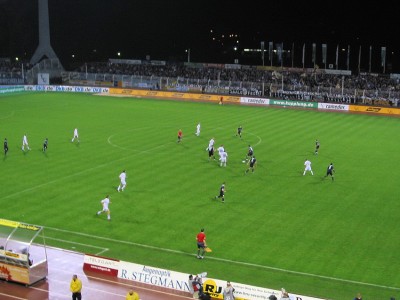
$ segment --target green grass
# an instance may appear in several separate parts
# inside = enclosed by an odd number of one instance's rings
[[[210,277],[258,286],[279,289],[283,287],[294,293],[330,299],[350,299],[360,291],[365,299],[388,299],[399,294],[400,245],[398,219],[400,213],[399,122],[398,118],[300,110],[240,106],[144,99],[102,97],[82,94],[38,93],[0,96],[0,138],[8,137],[10,153],[0,160],[1,178],[0,217],[45,226],[46,243],[51,245],[189,273],[207,271]],[[229,155],[227,168],[220,168],[216,162],[208,162],[206,148],[211,137],[215,137],[217,146],[223,143]],[[213,251],[204,261],[195,259],[195,236],[202,227],[206,228],[207,240]],[[258,162],[255,173],[244,175],[245,166],[242,162],[249,144],[253,145]],[[111,223],[94,213],[101,208],[100,202],[108,193],[111,200]],[[118,175],[124,168],[127,172],[127,189],[122,193],[117,193]],[[225,205],[213,199],[224,180],[227,188]],[[335,182],[323,177],[330,162],[336,166]],[[302,176],[305,158],[311,159],[314,175]],[[28,135],[31,151],[24,154],[20,149],[24,132]],[[81,143],[70,143],[75,126],[79,128]],[[315,138],[321,141],[320,155],[313,155]],[[49,148],[46,154],[41,152],[42,141],[49,137]],[[184,136],[182,144],[176,144],[177,130],[182,128]],[[243,125],[243,139],[235,137],[236,127]],[[202,125],[200,138],[194,135],[198,121]]]

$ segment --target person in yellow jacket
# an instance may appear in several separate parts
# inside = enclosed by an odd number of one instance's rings
[[[126,300],[139,300],[139,296],[138,293],[134,292],[133,290],[129,290],[126,296]]]
[[[72,299],[75,300],[81,300],[82,298],[81,291],[82,287],[82,283],[80,279],[78,279],[77,275],[73,275],[70,285],[70,290],[72,293]]]

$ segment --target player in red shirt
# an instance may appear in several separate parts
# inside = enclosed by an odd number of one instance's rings
[[[177,142],[180,143],[182,139],[182,131],[183,130],[179,129],[178,134],[178,138]]]
[[[198,250],[197,254],[197,258],[202,259],[204,258],[205,250],[206,246],[207,248],[206,241],[206,236],[204,232],[204,231],[203,227],[199,233],[198,233],[196,237]]]

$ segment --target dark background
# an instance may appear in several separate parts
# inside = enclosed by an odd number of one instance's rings
[[[400,30],[398,13],[392,3],[381,2],[319,1],[316,5],[310,1],[241,1],[239,5],[230,1],[150,0],[143,1],[129,0],[49,0],[51,44],[64,66],[68,68],[86,61],[96,61],[119,57],[129,59],[145,59],[148,54],[152,60],[187,61],[188,57],[186,50],[190,48],[190,61],[198,62],[233,63],[236,58],[240,64],[263,64],[260,55],[243,54],[243,48],[260,49],[260,42],[265,41],[266,51],[270,40],[276,43],[283,42],[285,50],[291,50],[294,44],[294,66],[301,67],[302,46],[306,42],[306,67],[311,64],[311,43],[317,43],[317,60],[321,60],[321,43],[328,43],[328,63],[335,63],[336,48],[339,44],[339,68],[345,69],[348,44],[351,48],[350,55],[351,69],[357,68],[358,63],[359,47],[362,46],[361,67],[364,71],[369,69],[369,47],[372,46],[372,71],[383,72],[380,64],[381,46],[387,47],[387,63],[386,72],[400,72],[400,53],[399,48]],[[17,57],[30,60],[38,44],[38,23],[37,0],[0,0],[0,57]],[[284,65],[288,66],[292,65],[292,57],[284,56]],[[270,64],[266,55],[265,64]]]

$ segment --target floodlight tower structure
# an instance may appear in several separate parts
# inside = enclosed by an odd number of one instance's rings
[[[35,52],[30,61],[31,64],[34,65],[38,63],[44,57],[50,59],[58,59],[58,58],[51,45],[50,40],[49,16],[48,9],[48,0],[38,0],[38,13],[39,21],[38,19],[39,27],[39,44]]]

